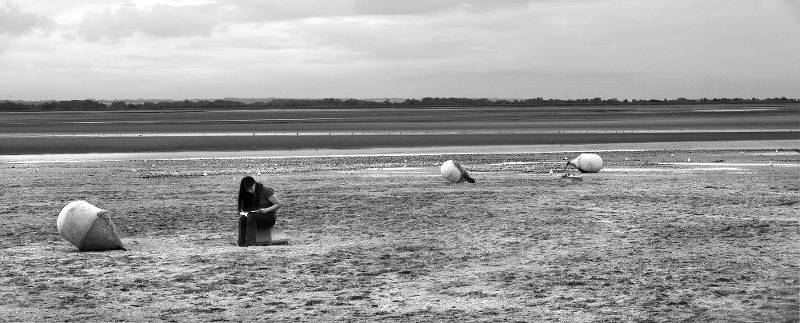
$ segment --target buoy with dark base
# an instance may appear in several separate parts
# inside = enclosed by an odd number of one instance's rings
[[[583,181],[582,177],[573,175],[571,174],[565,174],[560,177],[562,180],[569,181],[574,183],[577,182],[581,182]]]
[[[466,181],[470,183],[475,183],[475,180],[470,177],[468,173],[461,164],[452,160],[448,160],[441,165],[440,171],[443,177],[449,181],[453,183],[458,183]]]
[[[57,220],[57,230],[62,237],[77,247],[81,251],[126,250],[123,245],[116,232],[113,224],[106,210],[101,209],[85,201],[79,200],[70,203],[62,209]]]
[[[583,173],[596,173],[600,171],[603,167],[603,161],[601,157],[596,154],[586,153],[582,153],[576,158],[568,162],[565,167],[565,170],[571,165]]]

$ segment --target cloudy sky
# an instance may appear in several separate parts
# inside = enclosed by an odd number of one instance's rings
[[[5,0],[0,3],[0,100],[134,99],[139,98],[177,99],[238,97],[345,98],[499,97],[504,98],[593,98],[644,99],[722,97],[800,97],[800,0],[291,0],[185,0],[163,1],[70,0]]]

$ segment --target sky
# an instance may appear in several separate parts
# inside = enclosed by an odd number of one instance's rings
[[[605,99],[747,98],[800,97],[800,0],[292,0],[227,0],[118,1],[114,0],[0,0],[0,100],[74,100],[270,98],[419,98],[428,97],[581,99],[599,97]]]

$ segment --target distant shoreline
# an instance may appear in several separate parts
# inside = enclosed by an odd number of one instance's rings
[[[223,136],[103,137],[69,136],[37,137],[7,137],[2,139],[0,154],[7,155],[64,154],[107,153],[159,153],[203,151],[211,152],[220,151],[239,152],[246,151],[286,151],[332,149],[338,150],[357,149],[376,149],[387,148],[402,151],[421,149],[435,149],[439,147],[485,147],[526,146],[557,147],[565,145],[588,145],[619,144],[623,147],[638,144],[649,144],[657,146],[672,145],[682,142],[765,141],[800,140],[800,131],[772,131],[746,132],[618,132],[547,133],[441,134],[346,135],[317,135]]]
[[[722,141],[710,142],[706,141],[655,143],[616,143],[561,145],[519,145],[497,146],[458,146],[436,147],[396,148],[328,149],[271,150],[251,151],[202,151],[146,152],[59,154],[0,155],[0,163],[59,163],[146,160],[230,159],[308,158],[319,157],[395,156],[412,155],[448,155],[471,154],[525,154],[571,152],[633,151],[694,150],[732,150],[757,151],[778,150],[787,153],[800,153],[800,140],[769,140],[767,141]]]
[[[86,154],[120,154],[239,155],[243,153],[279,155],[294,154],[298,151],[331,151],[335,154],[345,151],[441,152],[443,147],[456,147],[455,152],[528,150],[559,150],[566,146],[597,147],[608,144],[617,145],[615,149],[632,149],[637,146],[656,147],[683,147],[688,142],[708,142],[703,146],[718,147],[720,142],[763,142],[766,148],[783,141],[793,143],[776,148],[796,149],[800,140],[800,124],[797,105],[760,109],[722,105],[686,106],[591,108],[550,107],[537,109],[483,107],[464,109],[402,109],[388,110],[370,109],[219,111],[203,111],[172,113],[111,112],[103,113],[4,114],[0,122],[0,156]]]

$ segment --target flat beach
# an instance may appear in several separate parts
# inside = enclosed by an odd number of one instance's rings
[[[301,147],[265,149],[173,149],[126,150],[124,140],[116,140],[117,149],[75,153],[97,141],[73,141],[65,130],[49,142],[56,148],[22,150],[0,155],[0,273],[0,321],[447,321],[797,321],[800,220],[800,139],[686,140],[521,144],[406,145],[401,142],[385,147]],[[250,175],[274,188],[283,204],[277,223],[289,237],[289,246],[236,247],[235,194],[240,177]],[[82,252],[58,235],[55,222],[62,207],[74,200],[84,200],[107,211],[128,251]],[[778,123],[738,124],[736,134],[787,132],[786,118],[760,115],[754,118]],[[461,162],[478,182],[453,184],[441,177],[439,167],[447,158]],[[604,169],[589,175],[563,166],[583,151],[602,155]],[[4,128],[2,148],[8,149],[5,139],[28,140],[43,129]],[[531,132],[529,121],[502,122],[504,129],[479,129],[484,132]],[[708,125],[666,123],[658,132],[674,132],[682,127],[697,132]],[[477,133],[476,124],[458,121],[449,131]],[[601,134],[605,131],[632,131],[641,121],[627,128],[581,130]],[[581,181],[561,179],[564,174],[576,175]],[[316,123],[302,127],[343,127]],[[567,118],[564,131],[576,130]],[[416,124],[416,132],[432,126]],[[100,133],[90,126],[84,134]]]

